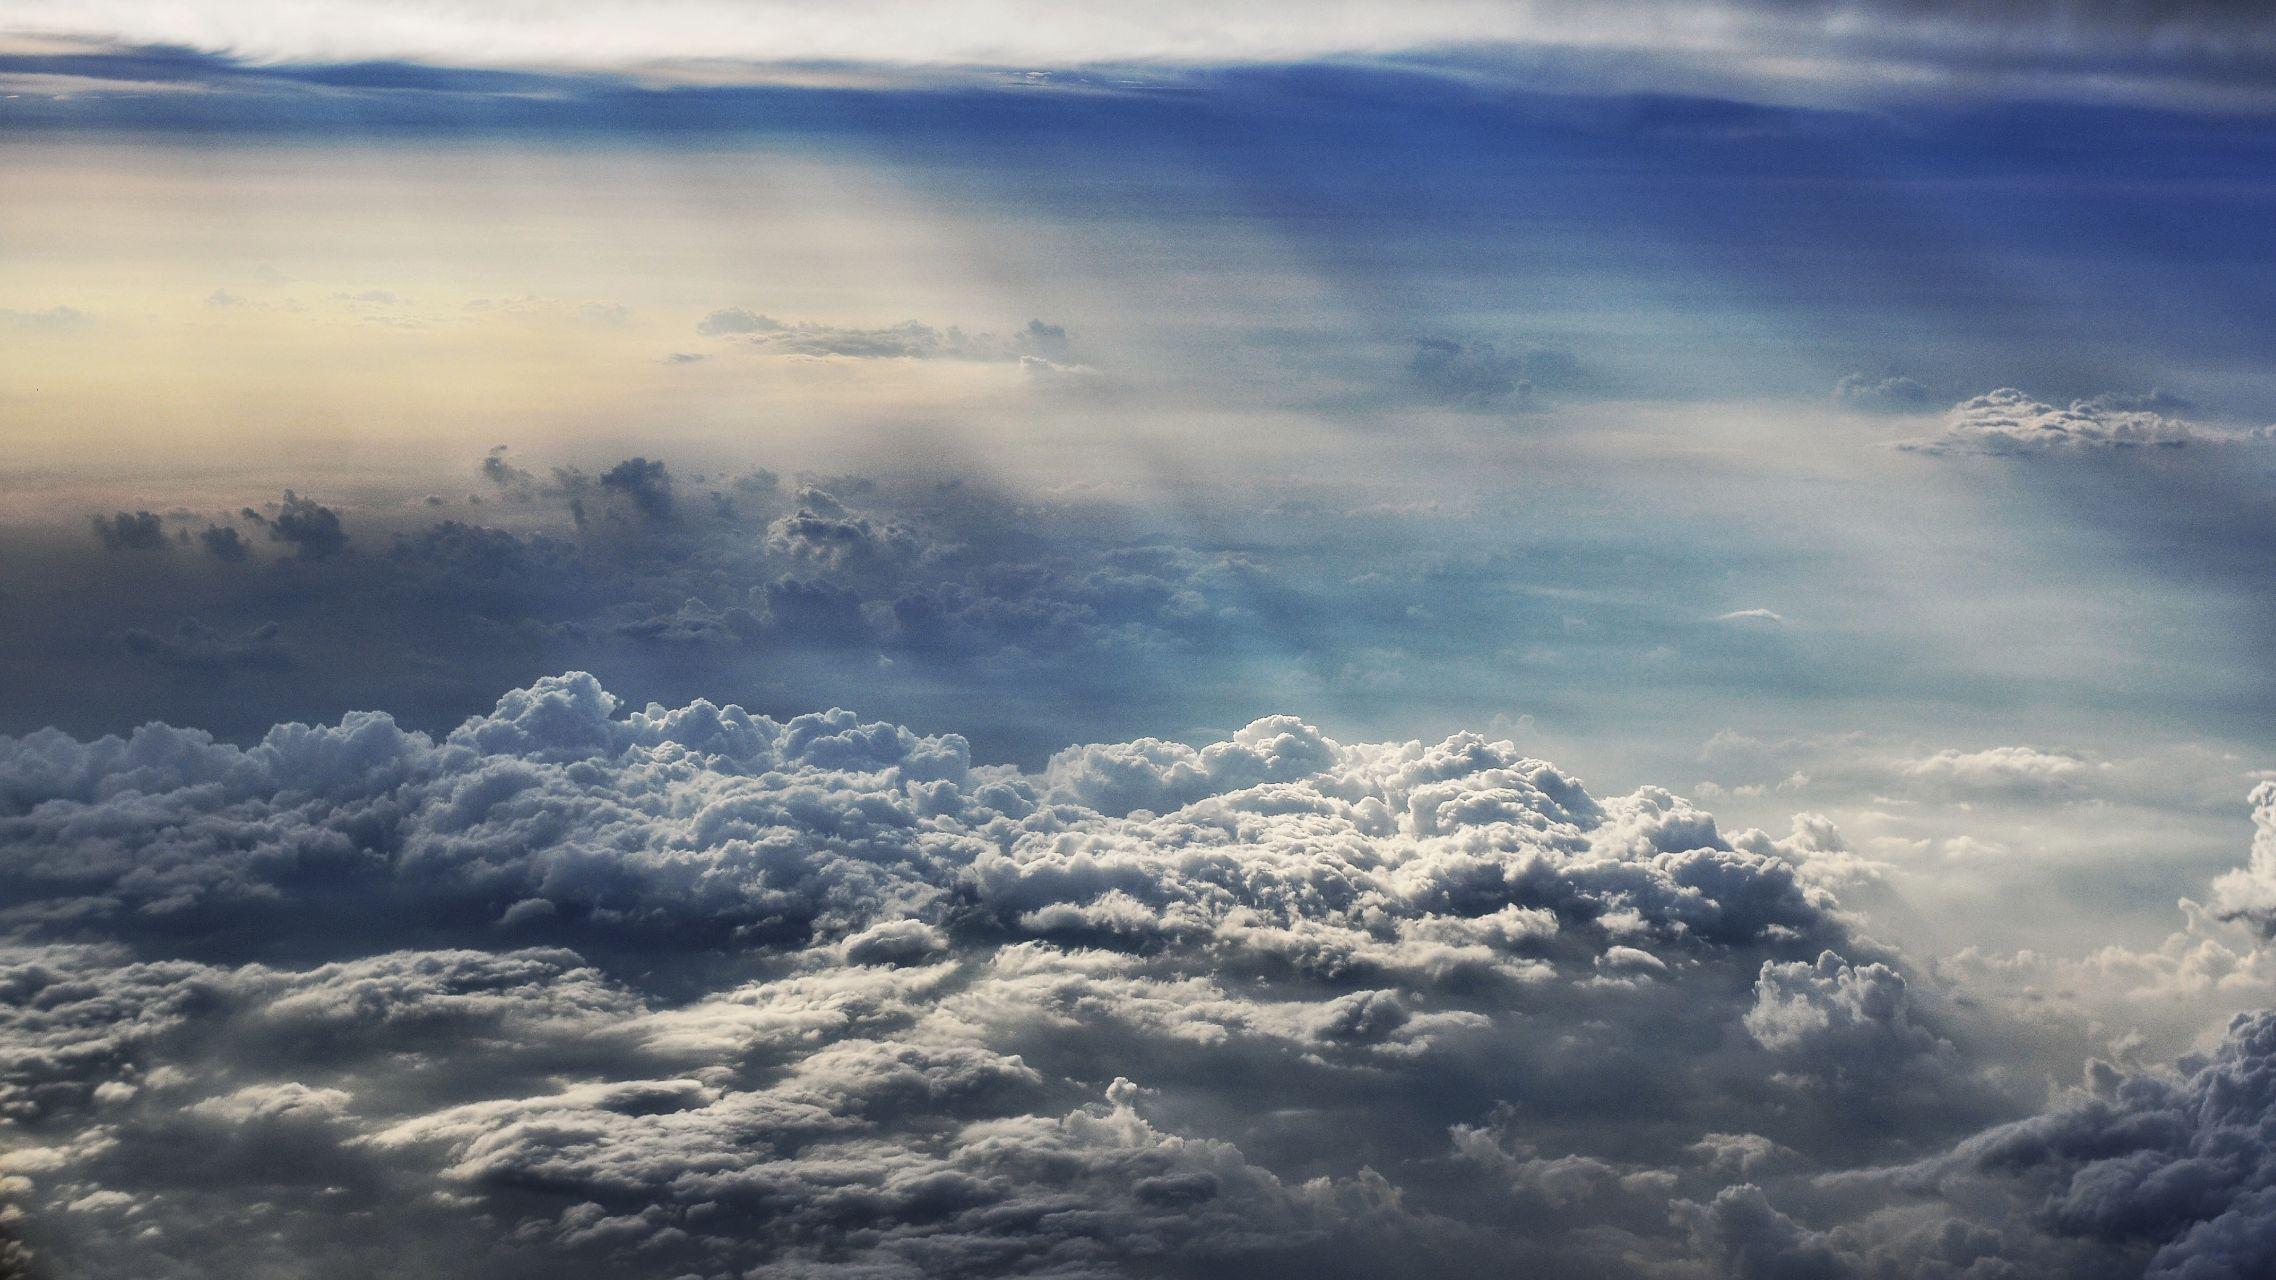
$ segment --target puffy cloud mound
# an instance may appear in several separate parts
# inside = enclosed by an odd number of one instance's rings
[[[1988,1202],[2009,1216],[1997,1225],[2005,1251],[2024,1274],[2129,1274],[2196,1280],[2237,1280],[2276,1272],[2276,1089],[2276,1010],[2238,1016],[2213,1054],[2184,1060],[2176,1070],[2125,1075],[2104,1063],[2091,1064],[2086,1082],[2039,1116],[1990,1129],[1903,1178],[1917,1187],[1925,1179],[1951,1200],[1980,1213]]]
[[[1502,741],[1343,745],[1295,718],[1270,718],[1202,747],[1152,740],[1069,748],[1037,776],[973,763],[967,744],[835,711],[777,721],[727,705],[626,708],[588,675],[543,679],[438,739],[364,712],[330,726],[280,725],[248,747],[161,725],[87,743],[50,731],[0,742],[0,901],[11,940],[0,956],[0,1177],[27,1247],[68,1274],[806,1275],[1483,1274],[1516,1249],[1558,1274],[1819,1273],[1897,1249],[1832,1220],[1804,1177],[1904,1162],[2025,1111],[1970,1068],[1938,994],[1856,933],[1808,866],[1839,838],[1723,834],[1709,815],[1657,788],[1606,798]],[[1949,1168],[1992,1168],[1964,1144]]]
[[[2251,794],[2255,832],[2248,866],[2224,875],[2215,882],[2214,908],[2225,917],[2246,920],[2265,934],[2276,935],[2276,782],[2263,782]]]

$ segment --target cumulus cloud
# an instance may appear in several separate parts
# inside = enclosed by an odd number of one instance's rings
[[[2267,935],[2276,936],[2276,783],[2262,782],[2252,793],[2254,836],[2248,866],[2226,874],[2215,882],[2213,904],[2217,911],[2230,918],[2247,921]]]
[[[2026,456],[2146,448],[2176,448],[2192,445],[2244,443],[2264,439],[2264,435],[2223,431],[2165,414],[2180,407],[2166,399],[2105,396],[2075,401],[2066,409],[2044,404],[2013,388],[2001,388],[1958,404],[1947,417],[1945,429],[1938,435],[1899,442],[1900,449],[1932,455],[1963,454]]]
[[[325,560],[338,555],[346,549],[349,539],[338,511],[287,489],[273,517],[249,506],[241,510],[240,515],[245,520],[266,529],[271,540],[286,544],[302,560]]]
[[[360,713],[332,726],[282,725],[248,748],[160,725],[89,743],[48,732],[0,743],[0,837],[7,841],[10,1019],[0,1021],[0,1104],[38,1139],[12,1156],[40,1247],[66,1265],[146,1272],[159,1255],[226,1270],[262,1247],[235,1238],[256,1200],[289,1241],[334,1230],[318,1184],[355,1186],[363,1212],[436,1240],[502,1223],[500,1244],[460,1270],[667,1268],[791,1275],[832,1258],[884,1274],[1021,1269],[1094,1275],[1169,1262],[1185,1270],[1381,1258],[1439,1214],[1469,1221],[1460,1186],[1437,1186],[1449,1124],[1485,1127],[1459,1144],[1539,1205],[1596,1203],[1635,1220],[1671,1258],[1691,1247],[1665,1206],[1708,1174],[1691,1146],[1762,1128],[1726,1090],[1736,1080],[1944,1052],[1895,970],[1787,860],[1724,840],[1709,816],[1658,790],[1600,799],[1553,767],[1486,738],[1347,746],[1292,718],[1266,719],[1204,747],[1154,740],[1070,748],[1036,776],[975,764],[965,743],[834,712],[778,721],[725,706],[625,708],[587,675],[542,680],[439,739]],[[1643,1089],[1665,1122],[1667,1173],[1601,1147],[1593,1128]],[[1765,1149],[1806,1150],[1838,1095],[1794,1086]],[[70,1205],[100,1193],[163,1232],[144,1238],[72,1230]],[[161,1154],[217,1125],[238,1151],[190,1185]],[[1299,1082],[1311,1102],[1259,1131],[1229,1122]],[[1522,1228],[1576,1259],[1599,1247],[1542,1217]],[[1563,1100],[1555,1123],[1514,1117],[1512,1099]],[[1363,1159],[1334,1134],[1357,1124],[1374,1135]],[[1637,1051],[1658,1035],[1682,1052]]]
[[[2027,746],[2001,746],[1972,751],[1948,749],[1902,763],[1898,772],[1904,779],[1934,793],[1991,795],[2012,794],[2041,795],[2079,794],[2091,783],[2096,775],[2112,769],[2108,763],[2093,763],[2069,753],[2047,751]]]
[[[674,514],[674,491],[671,477],[663,462],[634,456],[621,462],[602,473],[597,483],[604,490],[624,495],[641,515],[650,520],[670,520]]]
[[[467,1275],[856,1274],[1485,1274],[1514,1251],[1569,1274],[2099,1275],[2150,1259],[2170,1275],[2254,1274],[2265,1236],[2268,1019],[2244,1020],[2215,1055],[2167,1073],[2096,1068],[2087,1091],[2040,1110],[1986,1058],[1982,1016],[1861,933],[1807,864],[1844,844],[1822,819],[1798,820],[1792,839],[1723,834],[1710,815],[1655,787],[1607,797],[1508,743],[1462,733],[1434,743],[1344,744],[1296,718],[1270,717],[1202,746],[1152,739],[1071,747],[1034,774],[976,763],[966,742],[833,711],[778,720],[714,703],[628,708],[586,674],[542,679],[440,737],[406,731],[382,713],[277,727],[247,747],[161,724],[90,743],[51,731],[0,741],[1,1109],[17,1138],[0,1161],[29,1249],[68,1273],[242,1273],[311,1257],[344,1274],[387,1263]],[[2276,785],[2255,796],[2266,836]]]
[[[248,559],[251,549],[235,527],[209,525],[197,534],[198,544],[213,558],[225,563],[238,563]]]
[[[131,513],[119,512],[109,517],[96,516],[91,519],[98,539],[106,550],[152,551],[166,548],[167,538],[161,518],[153,513],[146,510]]]

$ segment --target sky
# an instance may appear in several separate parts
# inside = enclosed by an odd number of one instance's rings
[[[1281,5],[360,0],[0,4],[0,1257],[0,1276],[1364,1276],[2244,1278],[2276,1270],[2276,685],[2268,674],[2276,601],[2276,26],[2254,4],[2023,0],[1951,11],[1889,0]]]

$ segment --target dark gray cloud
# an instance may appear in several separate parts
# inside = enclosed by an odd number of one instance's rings
[[[310,673],[330,669],[383,686],[360,696],[328,685],[311,708],[308,686],[290,680],[237,690],[244,720],[203,707],[166,710],[176,699],[202,697],[201,686],[154,682],[149,663],[108,672],[106,688],[139,688],[137,719],[156,711],[254,733],[276,718],[340,712],[339,696],[398,701],[405,689],[456,690],[466,701],[419,713],[428,728],[455,722],[492,686],[550,667],[595,665],[648,695],[687,697],[703,688],[773,686],[774,706],[958,684],[1007,690],[1003,723],[1024,725],[1019,751],[1036,760],[1068,738],[1018,705],[1069,693],[1094,702],[1116,690],[1177,678],[1198,652],[1235,662],[1264,575],[1245,556],[1158,544],[1112,503],[1020,503],[974,488],[808,476],[790,485],[768,470],[705,475],[642,456],[595,468],[559,467],[545,479],[495,449],[480,461],[484,501],[333,509],[301,496],[252,517],[288,555],[268,556],[235,528],[189,520],[177,539],[163,517],[102,518],[102,530],[155,530],[154,547],[181,540],[199,556],[149,556],[133,578],[105,573],[80,586],[84,623],[0,636],[0,651],[58,664],[89,660],[85,626],[109,638],[136,631],[144,657],[177,652],[169,642],[185,615],[231,637],[279,623]],[[16,724],[54,723],[66,709],[41,708]]]
[[[146,510],[132,513],[119,512],[109,517],[95,516],[92,521],[97,538],[107,550],[160,551],[167,546],[167,537],[160,517]]]
[[[674,514],[674,494],[672,480],[664,462],[635,457],[616,464],[599,477],[598,484],[604,490],[623,495],[646,518],[652,520],[670,520]]]
[[[250,556],[250,548],[237,529],[227,526],[209,525],[197,534],[198,543],[212,557],[225,563],[237,563],[245,561]]]
[[[323,560],[336,556],[345,550],[349,539],[338,512],[309,498],[302,497],[287,489],[273,516],[251,507],[242,508],[240,514],[243,519],[266,529],[271,540],[287,544],[302,560]]]
[[[281,626],[271,621],[239,634],[228,634],[192,618],[183,618],[170,631],[156,632],[132,627],[121,634],[121,643],[132,655],[189,670],[220,671],[235,668],[249,669],[278,668],[289,665],[290,659],[281,641]]]
[[[535,478],[530,472],[507,461],[508,446],[499,445],[491,448],[485,455],[481,464],[481,473],[485,479],[498,488],[508,490],[519,490],[529,488],[535,484]]]

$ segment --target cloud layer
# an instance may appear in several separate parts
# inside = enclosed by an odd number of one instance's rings
[[[14,0],[0,5],[0,29],[34,35],[182,47],[267,63],[349,63],[392,60],[490,68],[644,70],[701,63],[715,80],[726,63],[969,66],[1065,69],[1120,64],[1218,65],[1503,48],[1618,64],[1642,55],[1723,75],[1857,91],[1929,76],[1999,80],[2105,95],[2162,79],[2199,89],[2242,85],[2271,55],[2271,38],[2253,5],[2216,2],[2180,5],[2012,0],[1954,15],[1891,0],[1729,0],[1706,6],[1635,0],[1610,5],[1558,0],[1432,0],[1395,6],[1357,2],[1241,9],[1180,3],[1146,7],[1008,0],[944,7],[883,0],[822,8],[787,2],[552,0],[507,9],[458,2],[407,6],[374,2],[183,4],[114,0],[64,9]]]
[[[88,743],[50,732],[0,742],[0,823],[10,944],[0,978],[1,1167],[30,1249],[69,1274],[197,1275],[323,1264],[330,1273],[804,1275],[1483,1273],[1514,1248],[1566,1274],[2019,1274],[2116,1274],[2143,1258],[2220,1257],[2249,1274],[2263,1173],[2232,1161],[2187,1175],[2253,1121],[2268,1035],[2244,1022],[2215,1059],[2176,1076],[2090,1076],[2095,1094],[2037,1117],[1993,1067],[1980,1019],[1866,936],[1821,885],[1830,832],[1724,834],[1708,814],[1657,788],[1606,798],[1502,741],[1342,745],[1294,718],[1265,719],[1205,747],[1151,739],[1069,748],[1034,775],[974,763],[965,742],[831,712],[779,721],[712,704],[626,709],[588,675],[544,679],[438,739],[362,713],[330,726],[282,725],[248,748],[162,725]],[[2045,1185],[2105,1204],[2046,1216],[2030,1206]],[[1865,1182],[1910,1208],[1861,1207]]]

